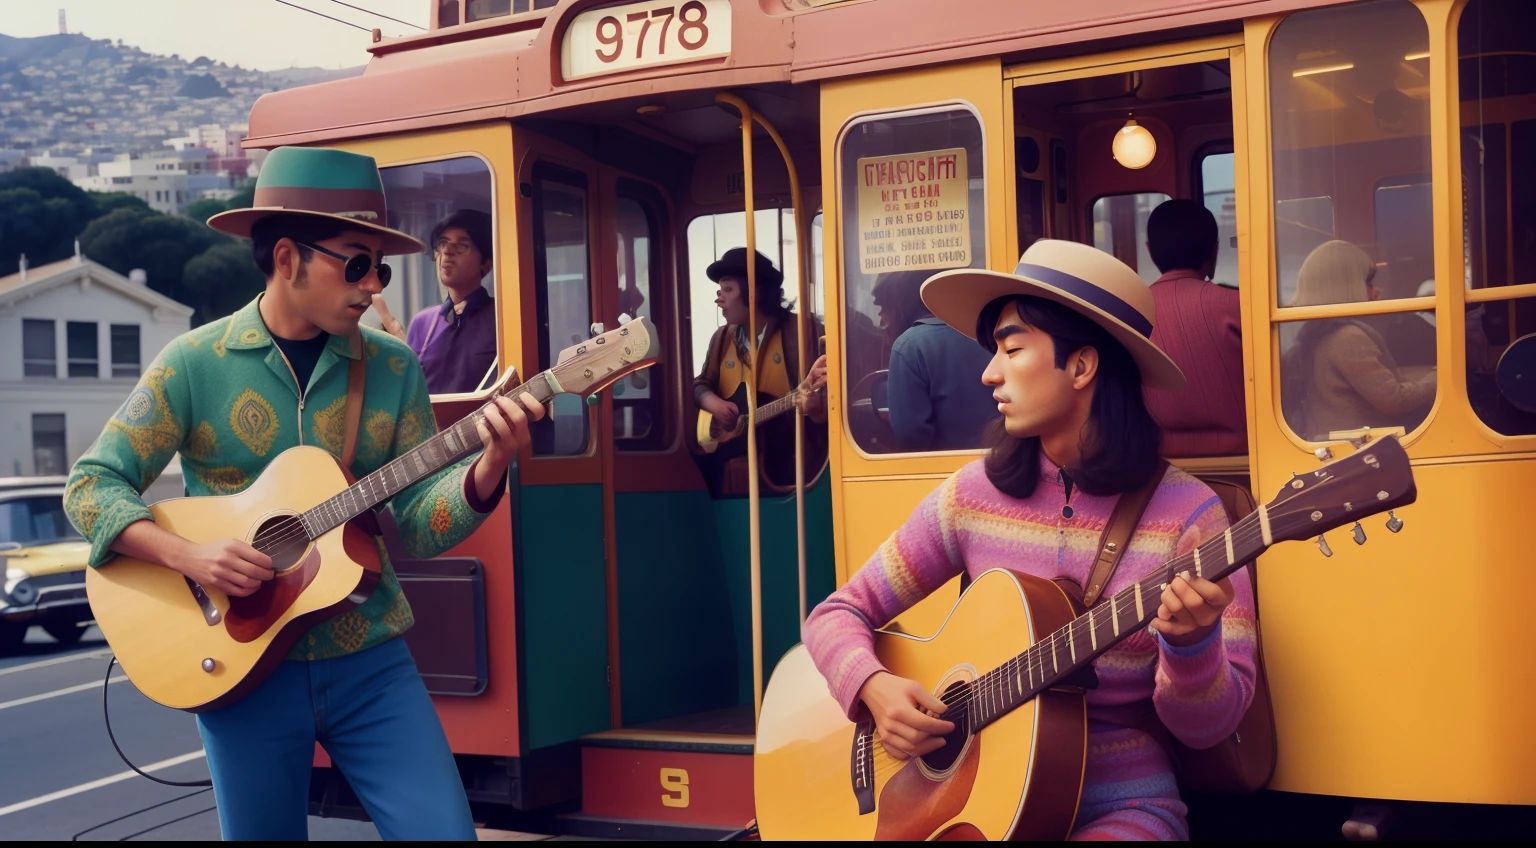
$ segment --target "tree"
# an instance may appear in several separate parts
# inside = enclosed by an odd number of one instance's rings
[[[150,208],[146,202],[133,194],[121,192],[102,193],[96,192],[89,192],[96,204],[96,218],[121,208],[135,208],[147,210]]]
[[[252,259],[248,240],[225,239],[187,262],[183,274],[183,287],[201,298],[194,306],[198,309],[195,319],[199,325],[229,315],[241,308],[264,289],[266,280]]]
[[[20,255],[26,254],[31,268],[69,257],[73,252],[73,238],[88,219],[81,216],[77,207],[66,198],[46,197],[33,188],[0,189],[0,277],[18,272]]]
[[[184,213],[187,218],[202,223],[214,215],[225,211],[228,207],[224,201],[212,198],[199,198],[188,205]]]
[[[91,222],[80,236],[82,251],[92,259],[124,275],[136,268],[146,270],[150,288],[195,308],[201,303],[201,294],[187,289],[183,281],[183,270],[188,261],[228,238],[200,224],[179,216],[165,215],[139,208],[120,208]]]

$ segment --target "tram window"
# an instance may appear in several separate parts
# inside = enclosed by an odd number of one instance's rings
[[[1411,279],[1424,267],[1433,267],[1433,239],[1427,240],[1407,260],[1385,243],[1372,211],[1371,195],[1385,176],[1430,172],[1428,30],[1422,13],[1407,0],[1375,0],[1291,14],[1277,28],[1269,46],[1273,165],[1280,306],[1338,303],[1324,298],[1323,289],[1310,292],[1295,285],[1316,250],[1337,237],[1369,253],[1380,269],[1375,289],[1382,300],[1414,297],[1422,280]],[[1433,213],[1426,203],[1397,211],[1392,222],[1398,232],[1430,228]],[[1340,212],[1335,227],[1324,227],[1318,198],[1337,198],[1342,202],[1328,210]],[[1343,289],[1335,285],[1328,290],[1343,298]],[[1309,201],[1287,210],[1287,201]]]
[[[687,233],[692,360],[692,374],[703,373],[710,339],[725,322],[715,300],[718,286],[705,276],[705,269],[726,251],[746,244],[745,212],[731,212],[696,217],[689,222]],[[783,274],[783,291],[790,309],[798,312],[799,263],[792,209],[755,209],[756,249],[772,261]],[[820,214],[812,223],[813,239],[813,266],[820,267],[819,243],[814,237],[820,230]],[[821,315],[813,303],[813,314]]]
[[[1530,95],[1536,94],[1536,7],[1521,0],[1470,0],[1460,16],[1457,37],[1460,70],[1465,284],[1471,290],[1491,290],[1536,283],[1536,126],[1536,108]],[[1490,300],[1466,303],[1466,381],[1470,404],[1486,426],[1503,435],[1536,435],[1536,397],[1522,387],[1535,384],[1536,298]]]
[[[535,168],[533,197],[535,284],[539,342],[539,370],[550,368],[561,350],[590,338],[592,320],[589,263],[588,201],[585,177],[580,173],[540,165]],[[555,396],[550,415],[530,428],[535,455],[574,455],[586,452],[589,422],[583,398],[569,393]]]
[[[857,118],[842,133],[838,162],[845,213],[843,219],[845,385],[848,427],[857,446],[870,454],[978,448],[986,425],[997,416],[990,390],[979,381],[987,355],[978,345],[929,316],[916,292],[924,279],[942,270],[985,266],[985,187],[983,133],[979,118],[969,108],[942,107]]]
[[[486,163],[478,157],[461,157],[447,160],[383,168],[380,173],[387,197],[389,225],[410,234],[428,246],[422,253],[389,258],[395,276],[382,297],[389,313],[407,330],[406,339],[422,363],[430,391],[435,395],[471,392],[494,383],[500,371],[497,354],[498,320],[495,305],[495,233],[491,173]],[[442,310],[449,301],[465,306],[454,314],[454,324],[449,326]],[[371,310],[363,319],[371,326],[380,327],[382,316]],[[436,241],[450,242],[444,253],[436,250]]]
[[[1378,272],[1373,283],[1385,299],[1421,296],[1431,293],[1434,287],[1432,207],[1431,188],[1428,175],[1409,178],[1390,178],[1382,181],[1374,191],[1374,209],[1378,254],[1377,258]]]
[[[1345,318],[1327,318],[1280,324],[1281,354],[1281,399],[1284,418],[1296,434],[1309,441],[1338,441],[1340,434],[1365,428],[1401,427],[1407,433],[1424,422],[1434,401],[1437,383],[1434,314],[1410,312]],[[1336,256],[1338,265],[1349,264]]]
[[[634,318],[645,316],[657,321],[652,283],[660,266],[659,241],[651,208],[641,199],[620,193],[617,198],[615,214],[619,312]],[[637,371],[613,386],[615,442],[620,450],[654,450],[667,446],[665,386],[656,381],[664,378],[665,370],[653,368]]]
[[[1154,209],[1171,198],[1164,193],[1137,193],[1100,197],[1092,206],[1092,229],[1094,246],[1116,257],[1135,270],[1150,285],[1161,276],[1147,249],[1147,222]]]
[[[558,0],[468,0],[466,22],[472,22],[515,14],[522,14],[533,10],[551,8],[557,4]]]
[[[1218,251],[1213,280],[1235,287],[1240,283],[1238,262],[1235,184],[1235,155],[1231,152],[1205,154],[1200,160],[1200,188],[1203,203],[1216,219],[1218,230]]]

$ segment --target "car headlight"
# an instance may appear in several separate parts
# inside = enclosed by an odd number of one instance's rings
[[[17,605],[29,605],[37,599],[37,588],[27,579],[22,579],[9,589],[8,593]]]

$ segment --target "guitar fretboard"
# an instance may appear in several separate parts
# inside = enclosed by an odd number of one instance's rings
[[[1187,572],[1217,582],[1259,555],[1271,543],[1267,514],[1263,506],[1218,536],[1206,541],[1187,554],[1177,557],[1115,594],[1001,666],[976,678],[943,716],[975,732],[1077,672],[1122,639],[1145,627],[1156,616],[1163,590],[1176,574]]]

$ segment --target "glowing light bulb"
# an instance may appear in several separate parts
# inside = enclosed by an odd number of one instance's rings
[[[1151,163],[1156,154],[1156,143],[1152,134],[1145,128],[1137,124],[1132,118],[1115,134],[1112,144],[1112,155],[1117,162],[1128,169],[1142,169]]]

